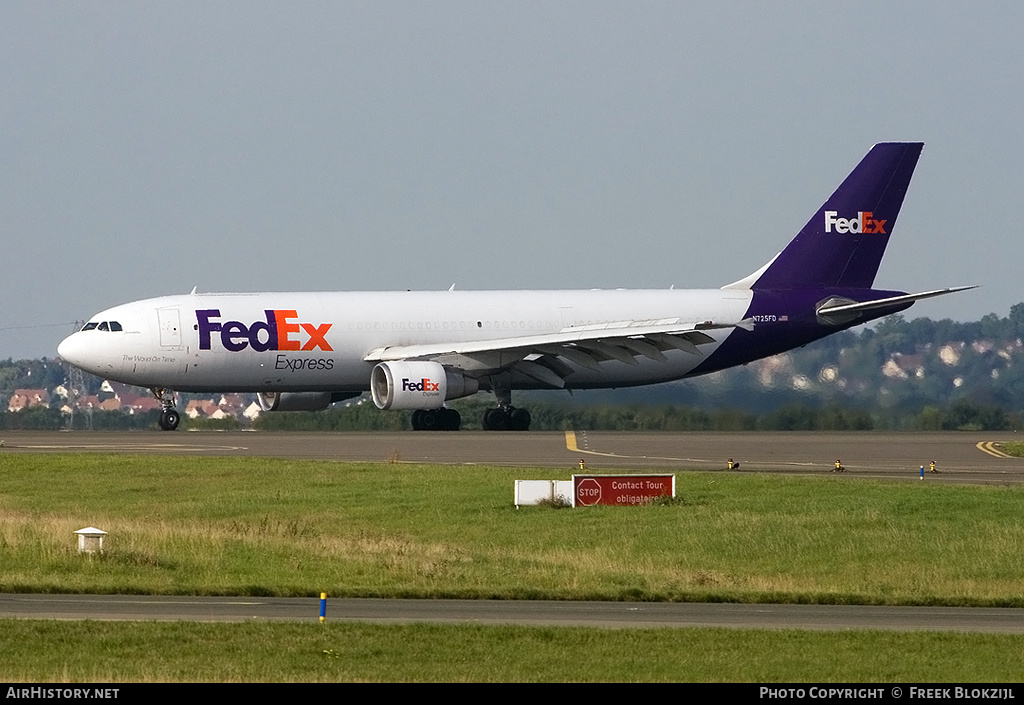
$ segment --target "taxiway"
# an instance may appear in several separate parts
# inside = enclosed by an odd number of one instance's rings
[[[1013,432],[986,433],[788,432],[712,432],[666,433],[577,431],[573,432],[488,433],[484,432],[436,433],[413,432],[395,433],[145,432],[4,432],[0,453],[131,453],[135,454],[281,457],[349,462],[392,462],[537,467],[575,469],[582,458],[590,471],[695,470],[724,471],[730,458],[739,464],[739,472],[818,474],[831,472],[838,458],[847,472],[842,476],[919,480],[921,467],[935,460],[939,473],[926,473],[926,480],[975,484],[1024,484],[1024,459],[1011,457],[999,450],[999,442],[1014,440]]]

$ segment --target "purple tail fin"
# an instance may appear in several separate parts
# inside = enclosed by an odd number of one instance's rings
[[[923,143],[879,143],[874,146],[832,195],[790,243],[757,277],[750,288],[772,290],[806,288],[871,288],[922,148]]]

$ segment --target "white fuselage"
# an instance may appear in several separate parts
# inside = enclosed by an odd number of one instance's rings
[[[394,346],[441,345],[548,334],[589,325],[638,320],[678,319],[696,324],[706,321],[740,321],[749,307],[752,293],[743,289],[661,290],[362,292],[194,294],[155,298],[114,307],[91,317],[95,327],[75,333],[61,344],[59,354],[85,370],[105,378],[146,387],[166,387],[181,391],[367,391],[374,362],[365,358],[373,351]],[[569,363],[575,370],[565,378],[565,388],[612,387],[655,383],[684,377],[716,350],[733,329],[708,331],[715,342],[701,346],[700,355],[670,349],[661,363],[638,356],[635,365],[613,360],[602,361],[599,370]],[[519,379],[516,388],[544,387],[528,379]]]

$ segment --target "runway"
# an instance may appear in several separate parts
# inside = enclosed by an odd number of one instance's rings
[[[847,472],[838,477],[919,480],[921,467],[935,459],[939,473],[926,473],[926,481],[1014,485],[1024,483],[1024,459],[1008,457],[999,450],[998,443],[1015,439],[1012,432],[977,433],[973,432],[915,433],[861,432],[811,433],[789,432],[759,433],[695,432],[691,433],[581,432],[490,433],[486,432],[322,433],[210,432],[4,432],[0,453],[122,453],[164,455],[259,456],[354,462],[391,462],[538,467],[576,469],[581,458],[590,472],[659,470],[724,470],[730,457],[739,464],[739,472],[814,474],[831,473],[838,458]]]
[[[422,623],[602,627],[607,628],[671,628],[720,627],[754,629],[933,631],[979,632],[1013,634],[1024,634],[1024,609],[747,604],[456,600],[328,599],[327,622],[359,622],[385,624]],[[206,622],[289,621],[316,623],[319,619],[319,600],[314,598],[260,598],[96,595],[7,595],[0,595],[0,617],[78,620],[180,620]]]

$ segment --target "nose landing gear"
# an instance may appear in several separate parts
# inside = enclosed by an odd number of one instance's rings
[[[180,422],[180,415],[176,410],[172,409],[162,411],[158,422],[161,430],[170,431],[176,430]]]
[[[172,431],[178,428],[180,421],[180,414],[175,408],[175,395],[173,391],[163,388],[153,388],[152,392],[163,408],[158,421],[159,428],[165,431]]]

